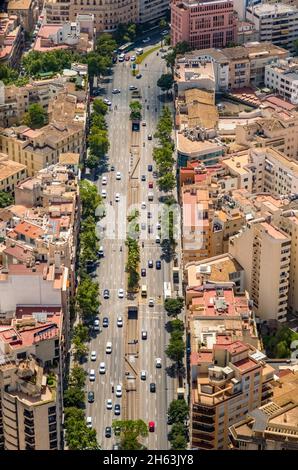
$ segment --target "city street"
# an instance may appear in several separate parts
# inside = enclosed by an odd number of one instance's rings
[[[87,403],[86,416],[91,416],[97,433],[99,443],[103,449],[110,449],[117,441],[114,435],[110,438],[105,438],[105,427],[112,425],[113,419],[132,419],[130,415],[144,420],[148,426],[149,421],[155,421],[155,429],[143,443],[150,449],[168,449],[166,416],[168,404],[174,398],[174,380],[165,375],[166,359],[164,352],[166,347],[168,334],[164,328],[167,318],[163,308],[163,290],[165,281],[171,281],[171,265],[162,260],[160,245],[155,242],[155,233],[150,240],[147,233],[147,222],[155,229],[157,220],[153,207],[148,207],[148,192],[152,191],[154,195],[153,204],[157,204],[159,195],[155,179],[147,169],[148,163],[154,165],[152,155],[155,139],[148,141],[148,134],[154,134],[157,122],[163,103],[159,97],[162,93],[156,85],[157,80],[166,70],[165,62],[154,52],[145,59],[139,68],[142,78],[138,80],[131,73],[131,61],[119,62],[114,68],[114,72],[106,86],[103,97],[107,97],[113,102],[108,117],[110,146],[108,164],[114,166],[116,170],[103,173],[107,178],[107,185],[101,186],[102,174],[98,181],[99,194],[104,186],[107,192],[106,202],[107,216],[100,221],[106,235],[100,242],[104,249],[104,254],[97,271],[101,294],[100,321],[101,332],[94,337],[90,344],[90,351],[97,351],[97,362],[88,360],[87,369],[95,369],[96,377],[95,383],[86,379],[87,391],[94,390],[96,400],[91,404]],[[139,208],[140,214],[139,223],[146,223],[146,229],[141,230],[140,244],[141,255],[140,268],[146,268],[146,277],[140,277],[140,285],[147,284],[147,298],[137,298],[133,301],[123,298],[118,298],[118,289],[122,288],[126,291],[127,283],[125,269],[126,258],[125,231],[123,224],[127,215],[129,202],[140,203],[146,201],[146,209]],[[126,395],[133,392],[126,392],[125,338],[128,326],[127,309],[129,305],[138,306],[137,337],[138,344],[136,388],[133,410],[126,408]],[[132,172],[131,141],[131,122],[129,118],[131,95],[129,85],[136,85],[141,92],[142,118],[146,122],[146,126],[140,126],[139,139],[139,150],[140,160],[133,173],[137,188],[133,202],[129,196]],[[114,406],[118,402],[121,406],[121,416],[114,416]],[[105,362],[106,374],[99,374],[99,362]],[[122,397],[116,398],[116,385],[122,384]],[[106,354],[106,345],[108,341],[112,341],[112,354]],[[106,399],[113,399],[113,409],[109,411],[106,407]],[[102,317],[109,317],[109,327],[102,328]],[[102,295],[104,289],[110,289],[110,299],[104,299]],[[161,358],[162,368],[155,368],[155,358]],[[146,380],[140,380],[140,370],[145,370],[147,374]],[[150,383],[156,383],[156,393],[151,393],[149,387]],[[117,316],[123,317],[123,327],[117,326]],[[146,340],[141,339],[141,330],[146,330],[148,335]],[[113,88],[119,88],[122,92],[113,96],[111,92]],[[154,298],[154,307],[148,307],[148,298]],[[147,220],[147,210],[153,212],[153,219]],[[157,270],[155,264],[156,260],[161,260],[161,269]],[[120,202],[115,202],[116,192],[120,194]],[[121,180],[116,180],[116,172],[121,172]],[[153,268],[148,268],[148,260],[153,260]],[[153,189],[148,189],[148,181],[153,182]],[[141,181],[141,175],[146,175],[146,181]]]

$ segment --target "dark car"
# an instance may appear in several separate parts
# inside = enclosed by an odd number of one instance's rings
[[[142,74],[137,74],[136,77],[138,79],[140,79],[142,76]]]
[[[148,140],[152,140],[152,135],[150,134],[148,134]]]
[[[141,177],[141,181],[146,181],[146,175],[142,175]]]
[[[108,317],[104,317],[102,322],[102,326],[104,327],[108,327],[109,325],[109,319]]]
[[[120,415],[121,411],[120,404],[115,404],[114,409],[114,414],[116,415]]]
[[[152,260],[148,260],[148,266],[149,268],[153,268],[153,261]]]
[[[114,429],[114,432],[115,436],[119,436],[121,431],[120,427],[118,426],[117,425]]]
[[[146,269],[142,268],[144,269],[141,269],[141,275],[142,277],[146,277]]]
[[[109,290],[108,289],[104,289],[103,294],[104,299],[109,299],[110,293],[109,295]]]
[[[148,225],[148,234],[153,233],[153,226],[152,225]]]
[[[108,426],[105,428],[105,437],[107,438],[111,438],[112,434],[112,428]]]
[[[154,383],[150,383],[150,391],[151,393],[155,393],[156,391],[156,384]]]
[[[153,172],[153,177],[156,178],[158,177],[158,175],[156,171]]]
[[[115,171],[115,169],[114,165],[111,165],[110,169],[111,171]]]
[[[88,394],[88,401],[89,403],[93,403],[94,401],[94,393],[93,391],[89,391]]]
[[[158,260],[156,262],[156,269],[160,270],[161,268],[161,262],[162,261]]]
[[[151,171],[153,170],[153,166],[152,165],[148,165],[148,171],[152,172]]]
[[[141,336],[143,340],[146,340],[147,338],[147,331],[146,330],[142,330]]]
[[[147,212],[147,216],[148,220],[150,218],[152,218],[152,214],[149,210],[149,212]]]
[[[153,182],[151,181],[148,183],[148,187],[152,189],[153,187]]]

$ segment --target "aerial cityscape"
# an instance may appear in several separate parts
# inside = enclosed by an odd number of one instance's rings
[[[167,451],[176,455],[175,466],[195,463],[181,452],[248,450],[298,450],[298,0],[3,0],[0,4],[0,450],[87,451],[136,451]]]

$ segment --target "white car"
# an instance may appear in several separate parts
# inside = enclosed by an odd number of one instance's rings
[[[97,355],[96,351],[92,351],[90,356],[91,360],[92,361],[96,361],[97,357]]]
[[[115,201],[118,202],[120,201],[120,194],[118,193],[116,193],[115,197]]]
[[[121,287],[119,290],[118,288],[118,298],[123,298],[124,296],[124,291]]]
[[[86,419],[86,424],[88,428],[92,428],[92,417],[88,416]]]
[[[107,193],[106,189],[102,189],[101,191],[101,195],[104,199],[105,198],[107,197]]]
[[[146,202],[143,201],[141,204],[141,209],[146,209]]]
[[[116,397],[122,397],[122,387],[119,383],[116,387]]]
[[[131,56],[130,60],[133,61],[137,60],[136,59],[136,57],[135,56]]]
[[[116,180],[121,180],[121,173],[118,171],[116,174]]]
[[[100,331],[100,324],[99,319],[95,319],[94,322],[93,327],[94,331]]]
[[[107,178],[108,177],[104,176],[102,178],[102,185],[106,185],[107,183]]]
[[[107,98],[102,101],[109,106],[113,105],[112,104],[112,102],[108,99]]]
[[[123,327],[123,319],[120,315],[117,319],[117,326],[119,327]]]
[[[147,37],[145,40],[144,38],[142,42],[145,43],[146,43],[150,41],[150,37]]]
[[[106,370],[106,367],[104,362],[101,362],[99,366],[99,373],[101,374],[105,374]]]
[[[161,362],[161,358],[156,358],[155,361],[156,368],[161,368],[162,366]]]
[[[140,374],[141,381],[142,380],[146,380],[147,376],[147,374],[145,370],[142,370]]]
[[[93,369],[92,368],[89,372],[89,380],[91,381],[95,381],[95,370]]]
[[[106,407],[109,411],[110,410],[113,408],[112,399],[107,399],[106,402]]]
[[[161,229],[161,224],[159,223],[156,224],[156,229],[159,230]]]
[[[111,342],[107,342],[106,345],[106,354],[111,354],[112,352],[112,344]]]
[[[152,298],[150,298],[148,302],[149,307],[153,307],[154,305],[154,299]]]

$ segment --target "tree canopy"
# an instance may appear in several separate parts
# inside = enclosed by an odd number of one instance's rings
[[[90,429],[87,427],[83,410],[81,410],[75,407],[65,408],[65,421],[66,434],[65,434],[67,445],[70,450],[96,450],[101,449],[99,445],[96,438],[96,433],[95,429]]]
[[[28,111],[24,116],[23,119],[23,123],[29,127],[33,129],[38,129],[42,127],[47,124],[48,120],[48,116],[47,113],[39,103],[34,103],[29,106]]]
[[[168,411],[168,413],[171,423],[177,423],[179,422],[184,423],[188,416],[189,412],[188,405],[184,399],[176,399],[178,400],[173,400],[170,404]]]
[[[177,297],[179,298],[169,298],[165,299],[164,305],[165,309],[170,316],[176,316],[180,313],[182,309],[184,304],[184,299],[181,297]]]
[[[4,208],[12,204],[13,204],[13,198],[11,194],[5,191],[0,191],[0,208]]]
[[[162,74],[160,78],[159,78],[157,82],[157,86],[161,88],[162,91],[167,91],[171,89],[173,85],[174,81],[172,74]]]
[[[146,448],[138,441],[142,437],[146,437],[148,434],[148,429],[146,423],[142,420],[115,420],[112,425],[114,429],[119,426],[120,430],[120,446],[122,450],[141,450]]]
[[[27,54],[23,57],[22,63],[27,75],[32,76],[38,75],[42,73],[47,73],[51,72],[55,73],[63,71],[63,69],[71,67],[71,63],[76,62],[86,63],[86,59],[80,53],[66,49],[59,49],[55,50],[46,52],[32,51]]]

